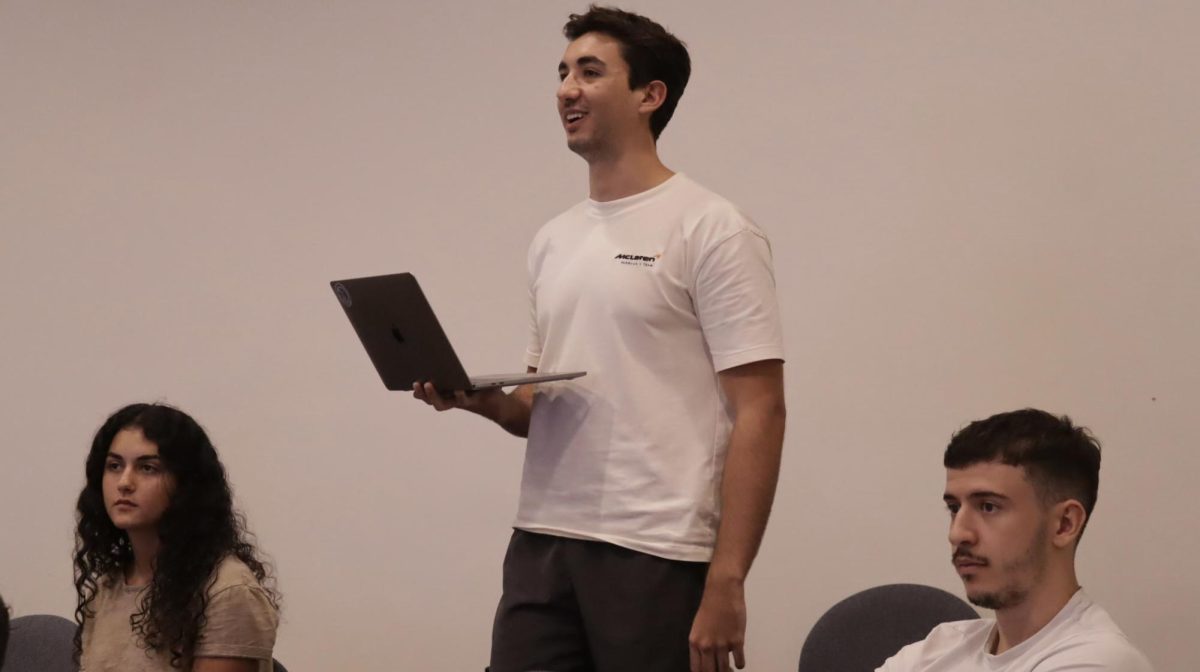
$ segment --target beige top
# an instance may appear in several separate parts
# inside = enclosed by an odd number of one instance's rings
[[[250,569],[236,557],[228,557],[218,565],[206,612],[207,621],[196,648],[195,657],[221,657],[257,659],[259,672],[272,672],[272,654],[278,623],[278,614]],[[83,627],[81,672],[172,672],[169,653],[149,651],[138,646],[129,619],[138,609],[145,586],[127,586],[121,577],[101,581],[95,598],[90,606],[96,616],[85,620]]]

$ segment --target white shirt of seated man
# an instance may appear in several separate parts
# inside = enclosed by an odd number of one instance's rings
[[[1089,598],[1076,581],[1074,554],[1088,514],[1080,502],[1071,498],[1050,504],[1028,477],[1025,468],[996,462],[979,462],[960,469],[948,469],[944,498],[951,517],[949,537],[953,564],[963,582],[969,602],[995,611],[995,618],[939,624],[925,640],[907,646],[886,661],[876,672],[1080,672],[1087,671],[1154,672],[1148,660],[1132,645],[1106,612]]]

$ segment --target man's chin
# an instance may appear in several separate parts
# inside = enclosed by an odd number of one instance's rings
[[[574,136],[569,135],[566,140],[568,149],[586,159],[594,154],[597,148],[595,143],[591,138],[578,135]]]
[[[973,591],[967,590],[967,599],[973,605],[992,610],[998,610],[1010,608],[1020,605],[1025,599],[1028,594],[1014,590],[990,592],[977,590]]]

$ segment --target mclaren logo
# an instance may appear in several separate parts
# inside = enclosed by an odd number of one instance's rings
[[[657,261],[662,256],[661,253],[652,256],[632,254],[623,254],[618,254],[613,258],[620,263],[627,265],[633,265],[647,267],[653,267]]]

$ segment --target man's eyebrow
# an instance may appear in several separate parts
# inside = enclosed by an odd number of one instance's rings
[[[578,66],[595,65],[602,66],[602,67],[607,65],[603,60],[598,57],[590,55],[586,55],[579,58],[574,62]],[[559,62],[558,71],[561,72],[567,70],[569,66],[565,61]]]
[[[988,499],[997,499],[1007,501],[1012,499],[1008,496],[997,492],[985,490],[975,491],[968,494],[966,498],[971,500]],[[949,493],[944,493],[943,500],[947,502],[958,501],[958,497]]]

